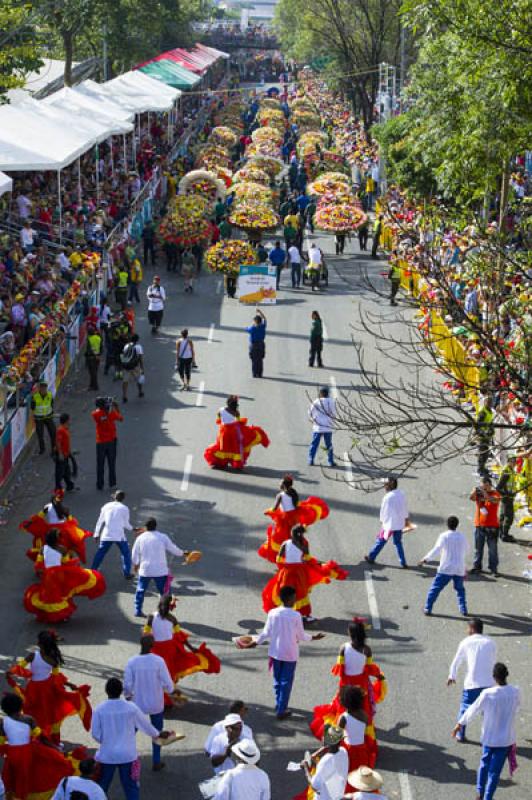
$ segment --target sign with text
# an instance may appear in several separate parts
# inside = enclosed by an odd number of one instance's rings
[[[241,303],[257,305],[262,304],[275,304],[277,295],[276,288],[276,267],[270,264],[261,264],[257,265],[240,265],[237,287],[237,297]]]

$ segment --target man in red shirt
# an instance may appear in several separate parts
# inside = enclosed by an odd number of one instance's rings
[[[117,482],[116,475],[117,434],[115,422],[124,420],[115,401],[109,402],[107,398],[96,398],[96,409],[91,413],[96,425],[96,447],[97,469],[97,490],[103,490],[104,486],[105,460],[108,462],[109,480],[109,488],[115,487]]]
[[[69,427],[70,416],[66,413],[61,413],[59,421],[60,423],[56,431],[55,440],[55,490],[62,490],[62,481],[65,481],[67,491],[73,491],[75,488],[72,478],[70,466],[71,446],[71,437]]]
[[[479,488],[475,488],[470,495],[470,500],[476,503],[474,525],[475,523],[475,555],[472,573],[480,573],[482,569],[482,563],[485,543],[488,547],[488,566],[491,574],[496,578],[498,565],[499,507],[501,499],[500,493],[494,489],[490,477],[483,477]]]

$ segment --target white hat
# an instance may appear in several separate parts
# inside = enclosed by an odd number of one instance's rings
[[[364,791],[372,791],[380,789],[383,783],[383,779],[379,773],[367,767],[363,766],[358,769],[349,773],[348,778],[348,782],[356,789]]]
[[[224,727],[233,726],[243,722],[239,714],[231,713],[226,716],[223,721]]]
[[[232,746],[232,754],[245,763],[251,765],[256,764],[260,759],[260,752],[254,741],[250,739],[243,739]]]

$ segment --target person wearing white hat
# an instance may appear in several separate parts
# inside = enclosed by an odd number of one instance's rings
[[[227,771],[235,767],[236,764],[232,756],[232,750],[234,746],[245,738],[243,734],[243,724],[242,719],[239,714],[231,713],[225,717],[223,722],[224,730],[214,738],[209,751],[209,755],[215,774]],[[245,741],[253,741],[248,739]]]
[[[388,800],[380,791],[383,783],[382,775],[368,767],[363,766],[347,775],[349,784],[357,789],[354,794],[346,795],[346,800],[374,800],[378,797],[378,800]]]
[[[243,721],[242,732],[244,739],[253,739],[253,730],[244,721],[244,717],[249,710],[243,700],[236,700],[229,705],[228,713],[239,715]],[[225,730],[224,719],[223,719],[213,724],[207,736],[204,746],[204,751],[206,755],[209,755],[214,739]]]
[[[242,739],[232,747],[232,756],[237,765],[225,773],[216,790],[213,800],[271,800],[270,780],[266,772],[257,766],[260,759],[260,752],[255,742],[249,739]]]

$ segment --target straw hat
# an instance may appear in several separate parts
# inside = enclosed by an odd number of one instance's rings
[[[260,759],[260,750],[252,739],[243,739],[232,746],[231,750],[233,755],[246,764],[251,765],[257,764]]]
[[[358,790],[365,791],[374,791],[380,789],[383,783],[383,779],[379,773],[369,768],[364,766],[348,774],[348,782]]]

